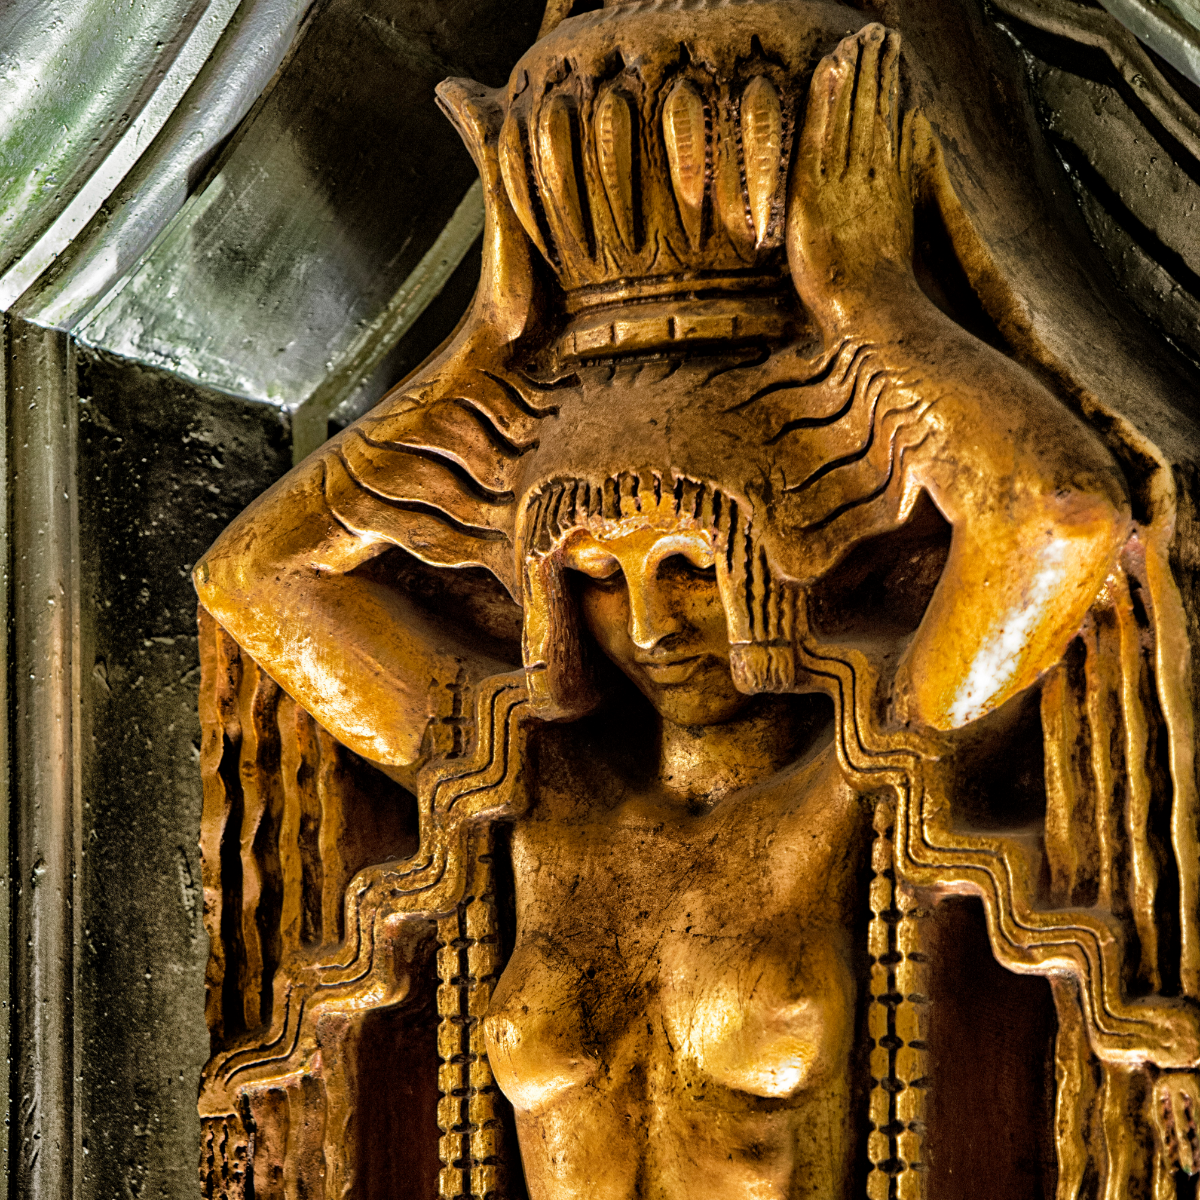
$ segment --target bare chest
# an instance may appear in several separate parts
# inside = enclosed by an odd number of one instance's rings
[[[646,1086],[683,1086],[781,1098],[801,1092],[848,1040],[855,1001],[851,951],[859,861],[861,807],[842,782],[831,760],[729,801],[706,815],[666,814],[641,806],[583,821],[530,820],[513,838],[513,863],[518,905],[518,942],[492,1003],[486,1030],[497,1079],[519,1107],[538,1108],[583,1082]]]

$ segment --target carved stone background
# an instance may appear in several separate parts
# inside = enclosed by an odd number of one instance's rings
[[[10,808],[4,825],[7,992],[2,1036],[10,1070],[2,1186],[21,1196],[194,1196],[196,1187],[195,1080],[209,1052],[203,1009],[206,942],[201,923],[198,653],[189,569],[216,534],[253,496],[414,366],[452,329],[475,284],[481,211],[470,158],[433,104],[433,85],[449,74],[498,84],[538,31],[540,0],[323,0],[312,7],[260,0],[145,5],[101,19],[84,3],[65,9],[56,35],[50,9],[22,0],[0,12],[0,309],[4,309],[5,466],[11,498],[4,527],[7,673],[1,763]],[[1077,202],[1117,287],[1193,362],[1200,361],[1200,239],[1191,213],[1200,187],[1200,127],[1146,87],[1147,50],[1107,11],[1062,0],[994,0],[986,14],[1022,47],[1030,91],[1006,102],[1035,105],[1061,156],[1062,174],[1049,183]],[[1121,0],[1111,10],[1167,58],[1153,61],[1199,107],[1196,35],[1176,10]]]

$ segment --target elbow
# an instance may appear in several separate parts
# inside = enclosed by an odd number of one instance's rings
[[[999,516],[961,543],[930,609],[897,674],[899,709],[906,719],[947,732],[981,718],[1033,684],[1045,670],[1060,660],[1101,592],[1134,528],[1128,505],[1112,497],[1060,489],[1017,522]]]
[[[222,614],[237,608],[239,601],[245,598],[227,562],[216,556],[210,550],[196,565],[192,572],[192,581],[200,602],[211,614],[220,618]]]
[[[289,606],[287,592],[299,569],[313,558],[322,542],[325,512],[321,471],[306,464],[295,470],[248,507],[226,528],[195,566],[191,577],[201,604],[240,642],[256,612],[278,620]]]
[[[217,540],[196,564],[192,572],[192,579],[200,604],[237,640],[242,640],[239,636],[241,620],[257,605],[263,571],[252,546],[247,546],[243,530],[244,518],[239,518]]]
[[[215,609],[220,605],[220,585],[213,580],[211,568],[205,556],[194,566],[191,575],[193,585],[200,603],[211,613],[215,614]]]
[[[1088,593],[1088,605],[1116,564],[1134,529],[1131,508],[1122,483],[1119,489],[1114,487],[1080,494],[1068,498],[1061,511],[1053,514],[1052,526],[1057,541],[1074,546],[1074,553],[1067,556],[1074,561],[1073,574]]]
[[[1060,534],[1085,546],[1096,570],[1103,568],[1102,578],[1108,574],[1132,534],[1134,526],[1131,503],[1125,477],[1111,453],[1094,438],[1076,448],[1076,457],[1069,485],[1053,493],[1050,516]]]
[[[270,491],[240,514],[219,536],[194,567],[192,578],[200,603],[240,643],[248,648],[262,629],[283,618],[294,602],[289,595],[298,560],[303,560],[306,547],[311,551],[312,535],[297,504],[289,504],[288,495]]]
[[[1093,436],[1072,439],[1061,437],[1054,460],[1026,465],[1016,476],[1025,483],[1014,491],[1014,500],[1024,493],[1026,500],[1011,510],[1017,518],[1013,527],[1032,566],[1033,561],[1058,559],[1077,589],[1089,593],[1084,604],[1089,605],[1116,563],[1135,528],[1126,480],[1110,452]]]
[[[1127,503],[1119,507],[1115,506],[1104,516],[1101,536],[1099,538],[1098,554],[1103,556],[1109,571],[1117,561],[1133,533],[1134,523],[1130,509]]]

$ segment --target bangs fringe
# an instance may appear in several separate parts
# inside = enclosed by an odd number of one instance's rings
[[[714,545],[718,586],[725,611],[731,646],[730,666],[737,689],[747,694],[789,692],[795,681],[794,621],[795,590],[775,571],[753,532],[750,508],[711,483],[673,474],[668,480],[657,472],[645,474],[629,471],[596,481],[578,478],[551,480],[528,498],[520,537],[524,612],[523,652],[530,694],[535,711],[546,719],[569,719],[589,712],[600,699],[586,667],[587,655],[574,608],[556,552],[571,532],[611,525],[640,516],[672,519],[709,533]]]

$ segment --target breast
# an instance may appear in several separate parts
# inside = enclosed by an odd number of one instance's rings
[[[483,1023],[485,1045],[496,1083],[517,1111],[528,1112],[550,1107],[566,1090],[585,1084],[596,1074],[601,1062],[594,1048],[585,1043],[587,1021],[577,988],[555,987],[557,972],[540,971],[529,955],[518,952],[506,968]]]
[[[513,842],[520,934],[497,989],[483,1030],[498,1085],[519,1111],[545,1110],[573,1087],[616,1088],[631,1064],[664,1069],[663,1081],[706,1076],[724,1088],[754,1097],[788,1099],[845,1070],[857,1005],[857,987],[848,957],[854,913],[856,810],[842,793],[832,752],[826,781],[824,762],[779,783],[780,796],[754,792],[724,810],[667,831],[599,824],[594,835],[547,821],[517,829]],[[799,789],[803,805],[788,800]]]
[[[728,961],[714,977],[697,979],[689,994],[674,997],[672,1023],[680,1030],[682,1047],[702,1074],[730,1089],[765,1098],[790,1099],[842,1070],[852,1039],[857,987],[848,961],[826,942],[803,947],[776,947],[732,968]]]

